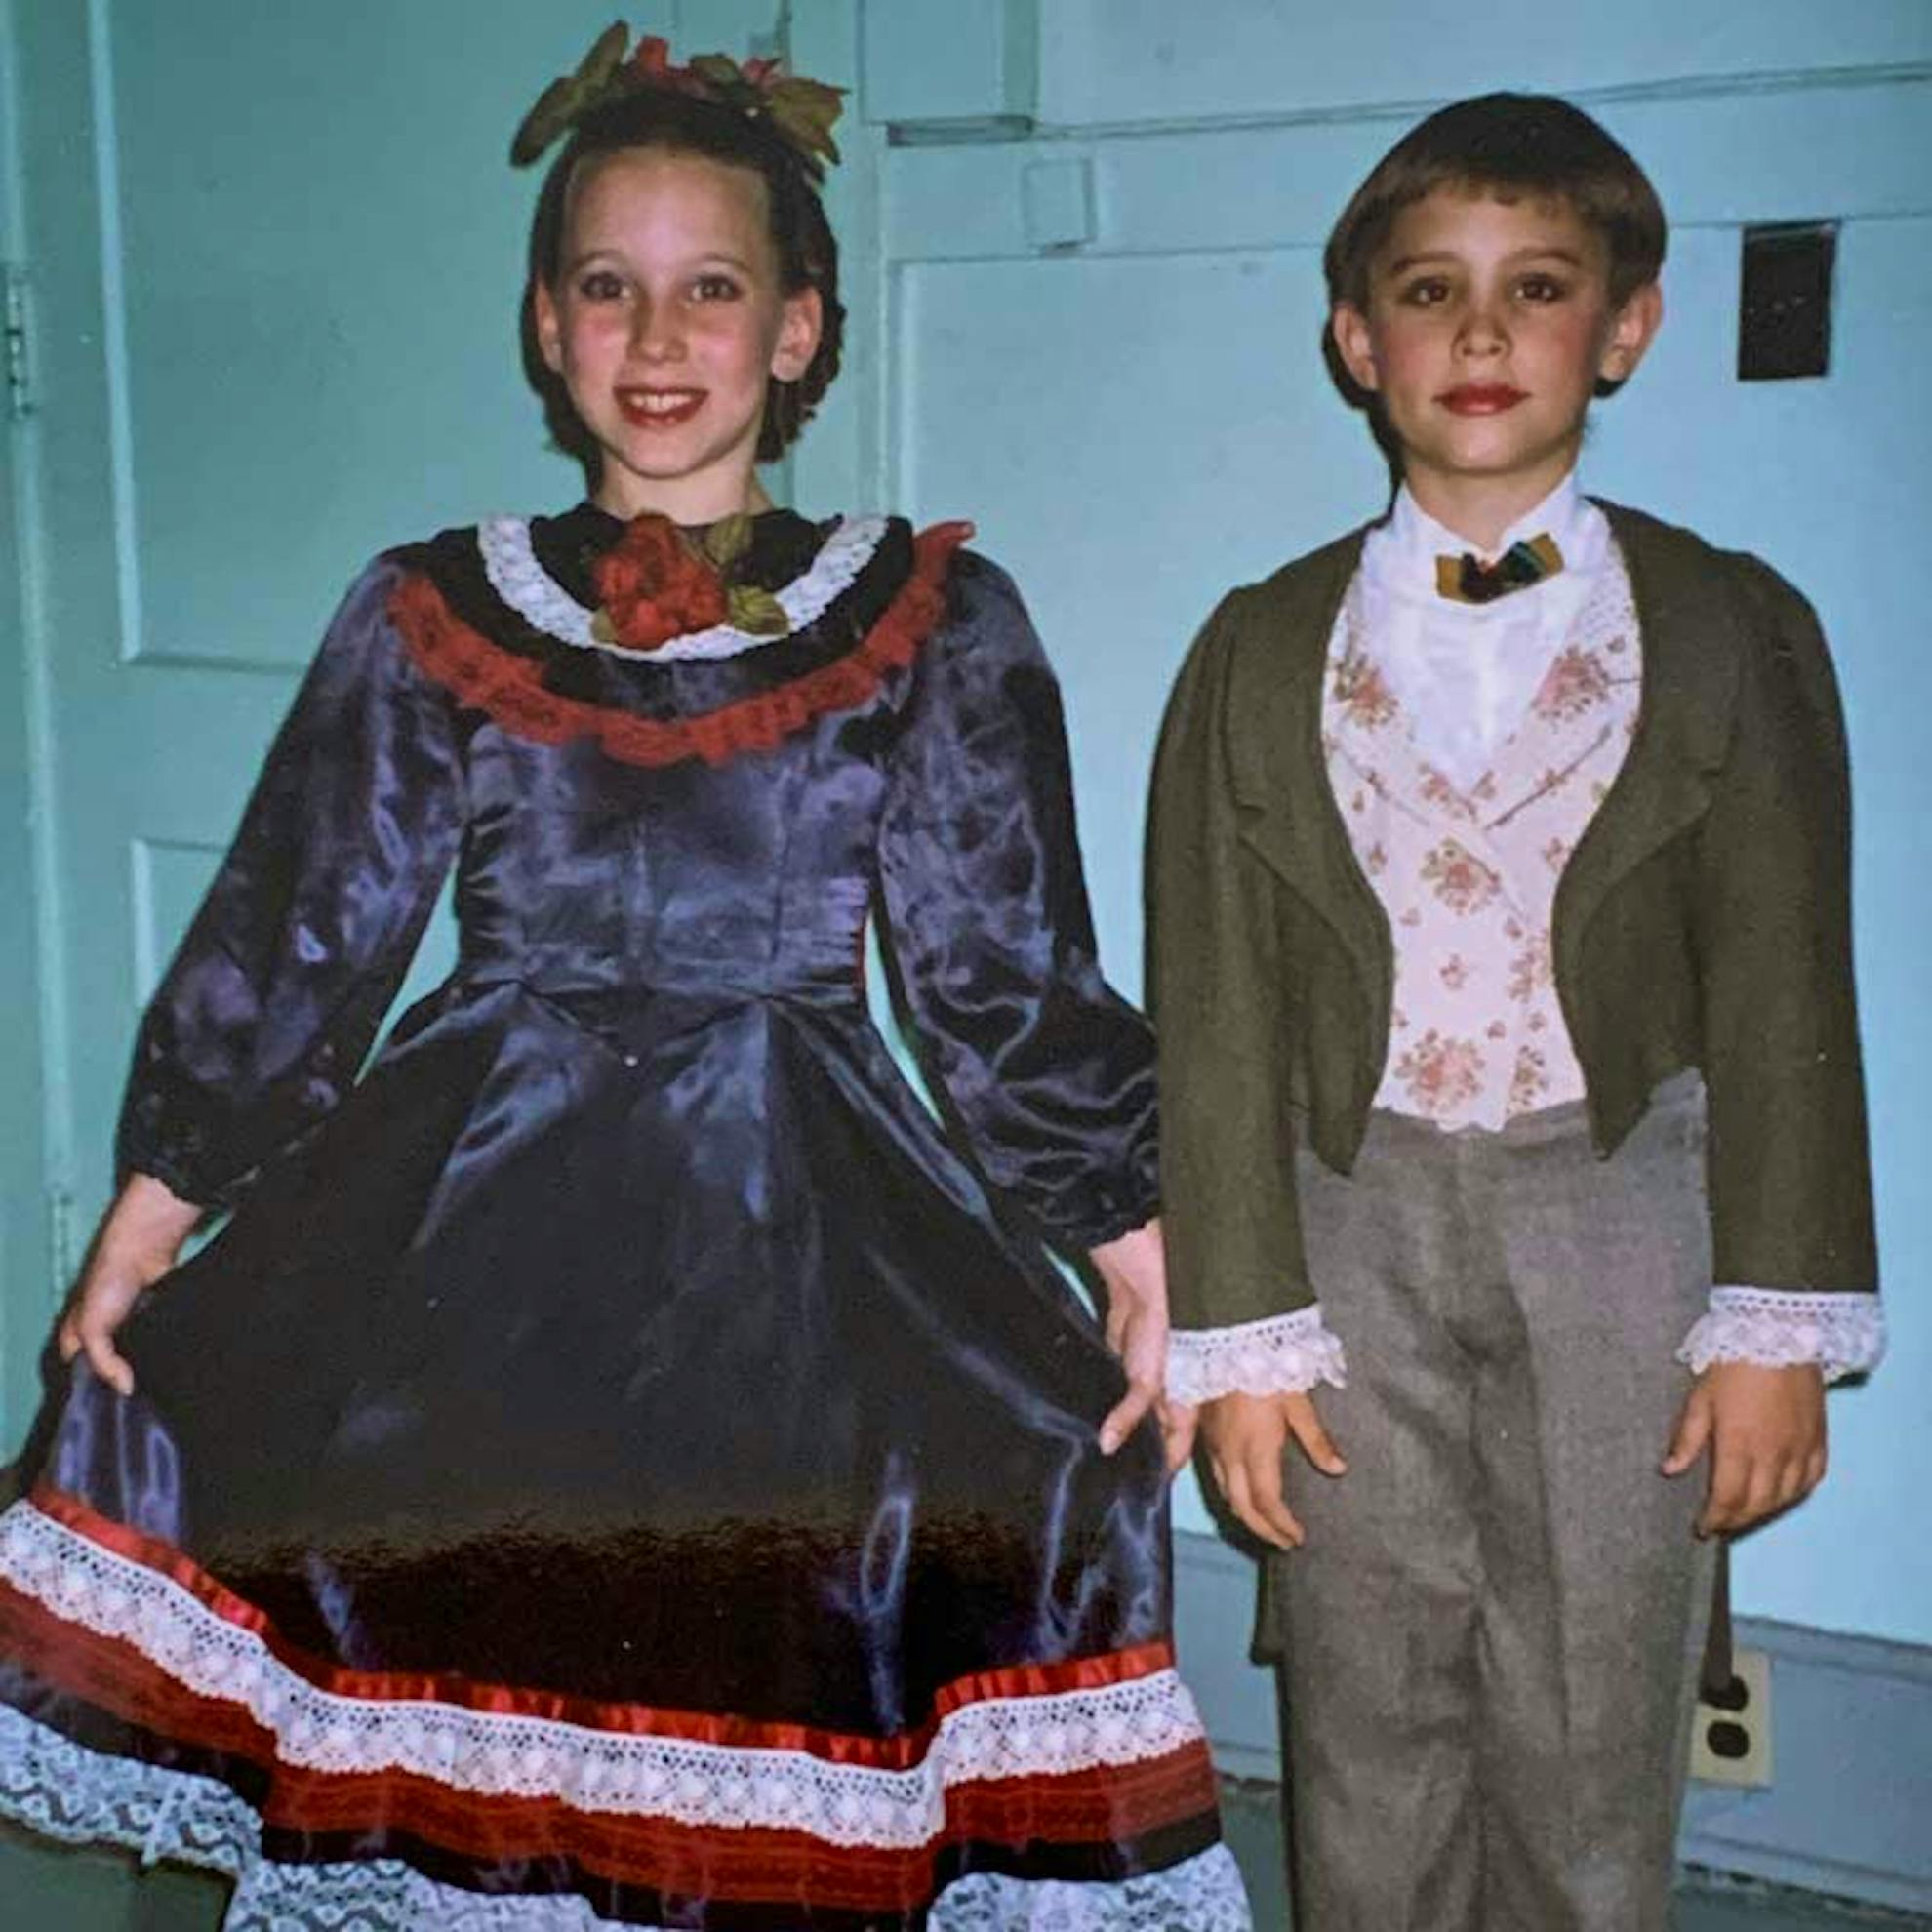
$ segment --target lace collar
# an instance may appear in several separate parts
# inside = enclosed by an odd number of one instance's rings
[[[670,639],[649,653],[652,662],[723,660],[781,641],[811,625],[853,584],[878,548],[890,522],[885,516],[841,517],[802,573],[773,592],[786,619],[787,630],[768,635],[749,633],[727,624]],[[496,595],[535,629],[571,647],[636,660],[636,651],[599,640],[592,631],[593,611],[577,599],[544,568],[533,545],[529,519],[502,515],[479,523],[475,538],[485,573]]]

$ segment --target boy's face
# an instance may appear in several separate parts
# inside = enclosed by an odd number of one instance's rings
[[[1608,244],[1563,199],[1499,199],[1492,193],[1442,188],[1402,210],[1370,268],[1366,310],[1341,302],[1331,318],[1336,344],[1356,383],[1377,395],[1401,452],[1405,478],[1424,508],[1461,529],[1471,520],[1500,528],[1553,489],[1577,459],[1590,401],[1599,380],[1622,381],[1634,370],[1662,316],[1656,285],[1646,285],[1619,307],[1610,302]]]

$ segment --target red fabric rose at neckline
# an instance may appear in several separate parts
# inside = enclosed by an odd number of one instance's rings
[[[649,653],[676,637],[708,629],[727,621],[729,609],[726,589],[715,567],[696,551],[669,518],[649,512],[631,520],[616,544],[593,564],[593,575],[610,642],[626,649]]]

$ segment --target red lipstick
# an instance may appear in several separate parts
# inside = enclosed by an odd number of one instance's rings
[[[1527,399],[1527,393],[1507,384],[1462,384],[1440,394],[1435,400],[1452,413],[1469,416],[1503,414]]]

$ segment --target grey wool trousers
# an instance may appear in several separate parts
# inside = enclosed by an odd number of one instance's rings
[[[1674,1839],[1715,1551],[1692,1535],[1706,1481],[1703,1467],[1669,1481],[1658,1470],[1690,1380],[1672,1357],[1711,1289],[1702,1085],[1681,1074],[1660,1088],[1646,1116],[1607,1161],[1591,1150],[1581,1105],[1556,1107],[1490,1132],[1445,1133],[1425,1122],[1377,1112],[1352,1176],[1297,1155],[1308,1257],[1327,1323],[1347,1345],[1349,1386],[1316,1397],[1350,1470],[1330,1481],[1291,1452],[1288,1498],[1308,1531],[1305,1550],[1268,1559],[1260,1642],[1282,1660],[1298,1932],[1657,1932],[1668,1924]]]

